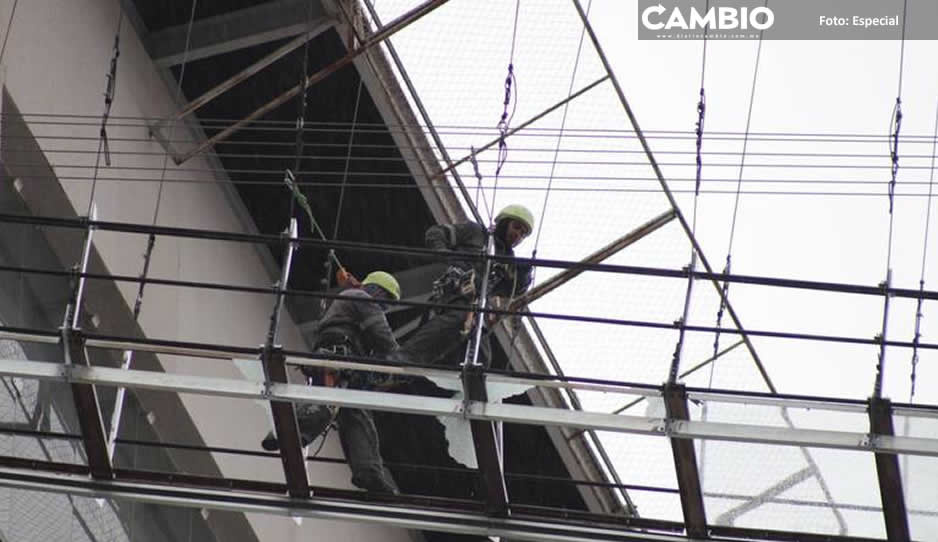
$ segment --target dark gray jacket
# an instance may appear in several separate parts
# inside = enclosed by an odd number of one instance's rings
[[[399,347],[386,318],[382,306],[361,288],[351,288],[340,292],[340,298],[334,300],[319,322],[317,344],[321,346],[341,343],[342,336],[347,337],[357,354],[383,357]]]

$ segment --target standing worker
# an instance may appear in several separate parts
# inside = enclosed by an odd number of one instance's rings
[[[369,273],[360,284],[342,291],[323,315],[317,330],[316,353],[328,355],[386,357],[399,348],[385,315],[386,306],[380,301],[390,299],[399,300],[401,295],[399,283],[391,274],[381,271]],[[334,418],[337,422],[340,442],[352,473],[351,484],[366,490],[381,493],[398,494],[398,489],[390,473],[384,465],[379,450],[379,437],[370,411],[350,408],[339,408],[337,414],[333,415],[334,407],[306,403],[296,406],[298,424],[304,447],[324,432]],[[373,388],[371,374],[358,371],[325,372],[316,367],[302,367],[310,385],[332,385],[362,390]],[[271,451],[280,449],[275,434],[271,431],[262,442],[262,448]]]
[[[486,266],[483,260],[465,261],[454,257],[445,273],[434,282],[431,302],[446,304],[467,305],[467,311],[452,309],[434,310],[432,316],[401,348],[393,357],[405,362],[420,364],[439,364],[455,366],[463,361],[462,351],[455,346],[467,343],[474,322],[473,315],[468,309],[479,293]],[[437,250],[480,254],[485,248],[489,232],[482,226],[473,222],[437,225],[429,228],[425,235],[426,247]],[[496,217],[493,234],[496,255],[514,257],[513,249],[532,233],[535,218],[529,209],[519,204],[512,204],[502,209]],[[493,262],[488,283],[488,295],[511,299],[525,292],[532,282],[532,269],[530,265]],[[480,343],[480,357],[488,361],[491,346],[487,340]]]

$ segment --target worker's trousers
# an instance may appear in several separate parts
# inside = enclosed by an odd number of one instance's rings
[[[379,436],[370,411],[350,408],[340,408],[336,418],[341,445],[352,473],[353,484],[360,487],[377,478],[382,478],[394,486],[393,478],[384,467],[379,448]],[[327,406],[305,404],[297,408],[298,426],[303,433],[314,432],[311,436],[316,437],[330,421],[331,415]]]
[[[434,315],[416,331],[414,335],[404,343],[394,357],[402,362],[426,365],[435,364],[453,367],[460,365],[465,359],[468,338],[474,336],[475,328],[470,326],[469,333],[465,333],[467,312],[459,310],[447,310]],[[483,335],[480,346],[478,362],[488,366],[491,347],[488,338]],[[458,299],[449,303],[457,304],[470,303],[465,299]]]

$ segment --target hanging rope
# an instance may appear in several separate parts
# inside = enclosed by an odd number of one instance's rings
[[[105,106],[101,119],[99,134],[99,142],[94,169],[93,170],[91,191],[86,216],[90,216],[94,200],[98,172],[102,155],[104,155],[106,166],[110,167],[111,164],[107,133],[106,129],[116,90],[116,77],[117,63],[120,53],[120,33],[124,16],[123,10],[121,8],[114,40],[113,51],[106,79],[106,89],[104,95]]]
[[[569,106],[569,102],[563,105],[561,124],[558,133],[554,154],[549,175],[540,217],[541,227],[538,228],[532,253],[532,258],[536,259],[542,230],[546,220],[548,202],[554,176],[565,129]],[[573,94],[576,77],[581,56],[586,30],[585,25],[581,32],[574,64],[568,89],[568,98]],[[585,11],[588,17],[591,9],[592,0],[588,1]],[[536,278],[532,275],[532,284]]]
[[[917,366],[919,359],[918,352],[921,336],[921,322],[923,315],[922,310],[924,291],[927,252],[930,224],[931,206],[933,189],[936,149],[938,145],[938,106],[936,112],[930,175],[926,215],[922,256],[922,261],[919,285],[919,296],[917,300],[917,304],[915,326],[911,364],[910,385],[910,395],[909,402],[912,403],[915,395]]]
[[[147,246],[144,256],[144,265],[140,276],[141,280],[134,305],[133,314],[134,320],[137,321],[142,307],[145,286],[156,238],[155,234],[151,233],[148,238]],[[190,47],[191,32],[194,22],[197,0],[193,0],[188,23],[179,80],[177,81],[176,90],[177,97],[182,97],[182,88]],[[170,151],[168,143],[164,154],[156,201],[151,225],[156,225],[161,204],[162,192],[163,192]],[[177,124],[175,119],[172,124],[169,141],[173,140]]]
[[[760,37],[758,45],[753,77],[751,87],[750,97],[740,162],[740,166],[736,190],[727,254],[724,268],[722,273],[727,275],[731,273],[731,258],[735,235],[741,191],[742,180],[748,144],[755,93],[759,67],[761,58],[762,41],[762,31],[760,31]],[[719,352],[720,333],[722,318],[726,309],[726,301],[728,294],[729,282],[724,280],[722,287],[721,303],[717,313],[716,325],[717,329],[713,346],[713,356]],[[769,4],[766,0],[765,5]]]
[[[889,214],[892,215],[894,208],[894,199],[896,179],[899,168],[899,161],[898,148],[902,117],[901,104],[901,98],[897,96],[892,115],[890,126],[890,134],[889,138],[890,146],[891,170],[891,179],[888,187],[889,209]]]
[[[514,57],[520,8],[520,0],[516,0],[510,55],[504,86],[503,112],[497,125],[500,136],[498,144],[498,154],[494,181],[492,207],[490,214],[494,215],[499,176],[503,167],[507,160],[508,150],[506,139],[514,113],[517,107],[517,81],[514,74]],[[512,88],[513,84],[515,88],[515,97],[511,112],[509,114],[509,107],[512,103]]]
[[[310,40],[305,43],[301,65],[301,89],[298,106],[298,113],[296,123],[296,138],[295,145],[294,170],[286,168],[284,178],[284,182],[291,192],[290,218],[294,218],[295,206],[298,204],[308,217],[312,233],[324,241],[328,240],[322,228],[314,216],[307,198],[300,189],[293,170],[299,174],[304,144],[302,135],[305,122],[308,87],[308,61]],[[329,288],[334,267],[338,269],[338,276],[342,277],[340,282],[351,280],[352,285],[357,282],[346,270],[336,255],[334,250],[330,248],[324,265],[325,271],[322,283],[324,291]],[[309,4],[307,25],[311,24],[312,18],[312,4]],[[338,214],[336,224],[336,230],[341,215]],[[348,171],[348,159],[346,160],[346,175]],[[325,297],[322,302],[326,302]]]
[[[473,168],[474,175],[477,180],[476,193],[474,205],[478,210],[479,206],[479,200],[480,192],[484,198],[484,192],[480,189],[482,188],[483,178],[480,172],[476,152],[477,152],[474,146],[470,146],[470,162]],[[487,205],[486,203],[486,209],[490,212]]]
[[[902,119],[901,101],[904,55],[906,14],[904,1],[898,74],[897,95],[890,123],[890,133],[889,140],[891,164],[891,178],[888,185],[889,215],[886,268],[886,278],[883,284],[885,290],[884,295],[884,305],[882,329],[879,336],[881,342],[877,361],[873,392],[873,397],[879,399],[882,393],[890,303],[889,289],[892,275],[891,260],[893,249],[894,227],[894,199],[899,163],[898,145]]]
[[[362,94],[363,82],[359,80],[352,122],[350,129],[346,158],[341,185],[339,198],[337,208],[337,215],[333,231],[333,238],[338,239],[338,233],[343,207],[343,202],[350,169],[351,157],[359,112],[360,100]]]
[[[701,72],[701,79],[697,109],[698,116],[695,129],[696,139],[696,179],[692,213],[692,223],[691,230],[692,234],[696,235],[696,223],[703,161],[701,156],[703,137],[705,113],[705,91],[704,87],[706,63],[707,41],[707,30],[705,26],[702,51]],[[688,273],[683,310],[681,315],[679,331],[668,375],[668,382],[673,384],[677,381],[680,362],[685,338],[687,321],[690,309],[697,259],[697,252],[691,247],[691,257],[690,262],[686,268]],[[704,10],[709,10],[709,0]],[[713,368],[711,364],[711,380],[713,373]]]

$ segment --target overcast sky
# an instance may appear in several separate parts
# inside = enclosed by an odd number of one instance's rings
[[[733,273],[874,285],[885,280],[889,237],[889,147],[887,139],[899,83],[900,41],[766,41],[762,45],[732,250]],[[603,84],[509,140],[508,160],[494,192],[495,152],[479,155],[489,206],[521,201],[535,211],[540,225],[537,257],[577,260],[669,208],[610,84]],[[452,1],[392,40],[454,159],[491,140],[501,112],[516,2]],[[636,1],[594,0],[589,17],[687,220],[694,219],[694,131],[702,65],[702,41],[638,41]],[[705,81],[707,103],[703,149],[704,155],[702,193],[697,202],[696,234],[711,265],[720,272],[729,250],[736,187],[756,63],[758,41],[710,41],[707,51]],[[899,185],[895,199],[891,263],[894,287],[919,287],[938,89],[935,41],[907,41],[904,50]],[[605,74],[587,37],[578,55],[582,26],[571,2],[521,0],[514,56],[516,109],[511,125],[519,124],[586,85]],[[567,373],[658,384],[666,380],[676,332],[540,320]],[[733,285],[729,296],[746,328],[871,338],[881,332],[884,302],[878,297]],[[736,525],[847,533],[857,536],[884,536],[881,515],[861,508],[880,506],[872,455],[812,450],[834,501],[859,506],[842,510],[839,518],[828,509],[768,503],[738,517]],[[756,338],[752,342],[780,392],[863,399],[872,394],[877,353],[874,346]],[[532,306],[533,310],[670,323],[681,317],[686,282],[672,279],[593,274],[576,280]],[[704,453],[705,492],[757,494],[808,465],[799,449],[710,443]],[[669,446],[663,438],[603,435],[625,482],[676,487]],[[690,261],[690,244],[674,222],[615,257],[609,262],[680,269]],[[686,380],[689,385],[767,391],[747,351],[739,347],[708,369]],[[915,480],[934,479],[935,460],[918,458],[909,463],[909,508],[935,512],[938,490]],[[909,401],[910,349],[888,348],[884,395],[901,402]],[[777,408],[709,405],[709,420],[783,425]],[[868,431],[865,416],[791,411],[799,427]],[[938,404],[936,354],[920,350],[915,402]],[[910,342],[915,324],[915,300],[892,299],[887,337]],[[631,492],[643,516],[681,519],[677,496]],[[718,299],[711,284],[695,283],[690,323],[715,326]],[[711,356],[713,334],[691,334],[685,346],[682,370]],[[815,476],[778,495],[782,498],[825,501],[824,489]],[[630,397],[583,393],[585,408],[611,412]],[[913,537],[934,540],[938,525],[933,515],[914,513],[911,518]],[[724,521],[741,500],[707,497],[708,518]],[[934,343],[938,305],[925,302],[921,341]],[[384,23],[417,3],[409,0],[378,0]],[[938,290],[938,253],[927,253],[925,288]],[[934,434],[934,425],[912,424],[912,435]],[[519,255],[531,256],[537,233],[520,246]],[[474,183],[471,166],[459,169],[465,182]],[[626,413],[659,415],[641,405]],[[730,346],[737,337],[723,335],[720,347]],[[555,155],[561,123],[567,129]],[[544,213],[545,189],[554,175]],[[542,268],[539,282],[555,271]]]

